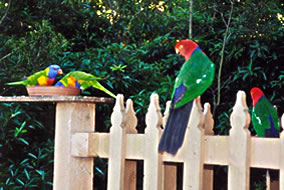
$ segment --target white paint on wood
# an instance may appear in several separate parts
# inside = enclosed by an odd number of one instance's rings
[[[183,187],[184,190],[202,190],[203,174],[204,154],[203,150],[204,128],[204,116],[202,112],[202,108],[200,102],[200,96],[194,100],[194,101],[189,121],[186,133],[184,142],[179,153],[184,157],[184,168],[183,172],[184,176]]]
[[[150,103],[147,114],[146,115],[146,124],[147,126],[145,130],[144,143],[144,178],[143,182],[144,184],[143,186],[144,190],[161,190],[162,185],[162,155],[158,153],[158,145],[161,134],[162,116],[160,109],[158,95],[156,94],[152,94],[150,99]]]
[[[204,119],[204,124],[205,134],[208,135],[214,135],[213,126],[214,128],[214,123],[213,116],[211,112],[211,107],[209,103],[205,103],[204,106],[204,113],[203,111]],[[204,165],[203,180],[203,190],[213,190],[214,174],[213,166],[211,165]]]
[[[125,160],[125,168],[124,181],[124,185],[123,189],[126,190],[132,190],[136,189],[137,168],[137,162],[134,160]],[[129,134],[137,134],[136,125],[137,127],[137,120],[135,112],[133,107],[133,103],[132,100],[128,99],[126,103],[126,107],[124,120],[123,122],[125,126],[126,133]],[[127,147],[129,144],[130,143],[127,143]]]
[[[123,123],[125,114],[123,95],[119,94],[120,95],[117,95],[116,101],[111,118],[112,127],[110,128],[109,141],[109,148],[108,171],[108,181],[107,188],[110,190],[123,190],[124,185],[125,153],[127,147],[126,146],[126,134],[125,123]]]
[[[237,94],[237,99],[235,104],[233,108],[233,111],[231,115],[231,125],[232,127],[230,131],[229,142],[229,157],[228,180],[228,189],[233,190],[248,190],[249,188],[250,154],[249,155],[251,145],[250,140],[250,133],[248,129],[250,121],[250,116],[248,112],[248,108],[246,104],[246,97],[245,92],[239,91]]]

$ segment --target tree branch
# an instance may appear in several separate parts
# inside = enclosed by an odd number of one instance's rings
[[[192,14],[193,0],[190,0],[190,9],[189,24],[189,39],[192,39]]]
[[[10,8],[11,2],[11,0],[9,0],[8,5],[8,6],[4,15],[3,16],[0,21],[0,25],[1,25],[7,15]]]
[[[226,44],[227,38],[229,31],[231,21],[233,10],[233,3],[234,2],[230,1],[231,3],[231,7],[229,15],[228,21],[226,24],[224,17],[223,20],[225,22],[226,28],[225,34],[223,39],[223,43],[221,52],[221,56],[219,64],[218,75],[218,79],[217,77],[218,82],[217,87],[218,90],[217,95],[217,101],[216,105],[214,109],[214,111],[219,104],[220,104],[221,94],[221,77],[222,69],[224,58],[224,52]],[[222,13],[221,15],[223,15]]]
[[[11,55],[12,53],[11,51],[10,53],[6,55],[1,58],[0,59],[0,64],[1,62],[1,61],[5,59]]]

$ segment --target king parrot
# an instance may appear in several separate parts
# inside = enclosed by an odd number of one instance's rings
[[[83,72],[84,71],[72,71],[67,74],[59,81],[54,85],[56,86],[71,87],[75,88],[79,88],[83,90],[84,90],[89,87],[91,87],[91,86],[100,90],[115,98],[117,97],[111,92],[102,86],[97,80],[102,79],[91,74]]]
[[[276,110],[273,106],[267,99],[261,89],[260,89],[256,87],[252,88],[250,92],[253,103],[252,114],[252,124],[254,129],[255,129],[257,136],[262,137],[279,137],[279,133],[280,129],[279,121]]]
[[[28,77],[24,80],[15,82],[5,83],[8,85],[16,85],[33,86],[49,86],[53,84],[56,76],[58,75],[56,74],[63,74],[63,72],[59,65],[50,65],[45,69],[41,71],[37,72],[32,75]]]
[[[261,89],[255,87],[250,90],[251,97],[253,102],[252,115],[252,124],[254,129],[255,129],[257,136],[262,137],[278,138],[280,133],[280,127],[279,120],[277,115],[277,111],[273,106],[267,99]],[[279,178],[279,172],[278,172],[274,170],[268,170],[272,181],[280,179]]]
[[[167,152],[173,155],[175,155],[182,144],[184,139],[185,131],[187,127],[194,99],[203,94],[206,89],[212,84],[214,76],[215,71],[215,67],[213,63],[205,54],[196,43],[191,40],[186,39],[178,42],[175,47],[177,53],[179,53],[185,57],[185,63],[183,64],[175,81],[174,88],[171,98],[171,107],[169,113],[168,119],[159,144],[158,151],[161,152]]]

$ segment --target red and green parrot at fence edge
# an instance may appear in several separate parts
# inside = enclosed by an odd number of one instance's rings
[[[251,97],[253,102],[252,114],[251,115],[253,128],[255,129],[257,136],[262,137],[278,138],[280,134],[280,127],[279,120],[277,115],[277,111],[273,106],[267,99],[261,89],[255,87],[250,90]],[[271,181],[278,180],[279,180],[279,172],[274,170],[268,170],[270,177]]]
[[[79,88],[83,90],[84,90],[89,87],[93,87],[102,91],[106,93],[114,98],[116,98],[116,95],[115,95],[111,92],[102,86],[98,81],[98,80],[102,78],[96,77],[94,75],[86,73],[82,71],[72,71],[67,74],[59,81],[54,85],[57,86],[68,87]]]
[[[45,69],[41,71],[35,73],[28,77],[24,80],[15,82],[5,83],[8,85],[16,85],[33,86],[49,86],[53,84],[56,76],[58,75],[56,74],[63,74],[63,72],[59,65],[50,65]]]
[[[169,113],[168,119],[159,144],[158,151],[161,152],[166,152],[175,155],[181,146],[183,142],[185,133],[188,123],[194,99],[203,94],[206,89],[212,84],[214,78],[215,68],[213,63],[205,54],[199,47],[196,43],[191,40],[181,40],[176,44],[175,48],[178,53],[185,57],[185,63],[183,64],[175,81],[174,88],[171,98],[171,107]]]
[[[255,129],[257,136],[262,137],[279,137],[279,135],[280,127],[276,109],[273,106],[267,99],[261,89],[255,87],[253,88],[252,88],[250,92],[253,103],[252,114],[252,124],[254,129]]]

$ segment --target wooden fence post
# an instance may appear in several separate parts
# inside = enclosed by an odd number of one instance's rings
[[[246,93],[240,90],[237,94],[237,99],[235,104],[233,108],[233,111],[230,118],[232,127],[230,131],[229,142],[229,151],[228,184],[228,190],[249,190],[250,172],[250,148],[251,140],[250,133],[248,129],[250,122],[250,116],[248,112],[248,108],[246,102]]]
[[[137,170],[137,161],[131,160],[126,160],[125,163],[125,167],[124,186],[124,190],[135,190],[136,188]],[[137,124],[137,120],[134,109],[133,108],[133,104],[132,100],[128,99],[126,103],[126,108],[124,120],[126,131],[127,134],[137,134],[136,126]]]
[[[108,175],[107,188],[110,190],[123,190],[124,188],[124,176],[125,162],[126,140],[126,132],[124,124],[123,126],[123,121],[125,113],[123,95],[119,94],[120,95],[117,95],[116,101],[111,118],[112,127],[110,128],[109,139],[109,148],[108,171]]]
[[[207,135],[214,135],[213,126],[214,128],[214,123],[213,116],[211,112],[211,107],[209,103],[205,103],[204,107],[204,111],[203,113],[205,118],[204,127],[206,136]],[[204,167],[203,184],[203,190],[213,190],[213,186],[214,178],[213,180],[214,174],[213,166],[211,165],[205,165]]]
[[[158,153],[158,145],[161,134],[162,116],[160,110],[159,102],[157,94],[152,94],[150,99],[151,99],[147,114],[146,115],[146,124],[147,126],[145,130],[145,140],[144,163],[144,190],[161,190],[162,185],[162,155]]]
[[[200,96],[194,100],[194,101],[191,113],[187,130],[185,136],[184,144],[182,146],[183,151],[182,153],[184,157],[184,173],[183,180],[184,178],[183,186],[183,190],[202,190],[203,181],[204,159],[204,154],[203,150],[204,138],[205,133],[204,130],[204,117],[202,112],[202,108],[200,104]]]
[[[85,103],[57,103],[56,108],[55,150],[54,161],[54,185],[53,190],[91,190],[93,185],[93,158],[83,158],[73,157],[71,154],[71,145],[72,143],[71,138],[73,133],[80,132],[94,132],[95,122],[95,104]]]

